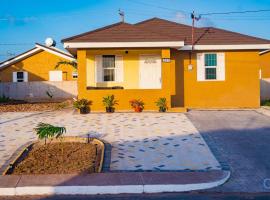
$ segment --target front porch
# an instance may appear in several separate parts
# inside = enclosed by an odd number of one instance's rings
[[[78,94],[79,98],[85,98],[92,101],[91,109],[94,111],[100,111],[105,109],[102,103],[102,97],[113,94],[118,101],[119,105],[116,106],[116,110],[130,110],[129,101],[133,99],[141,99],[145,104],[145,110],[158,110],[155,103],[159,98],[164,97],[167,99],[169,110],[176,112],[185,111],[185,109],[174,102],[172,102],[172,97],[174,97],[173,101],[178,101],[175,97],[176,90],[175,65],[175,59],[171,55],[171,49],[169,48],[164,49],[160,48],[156,49],[130,49],[100,49],[96,50],[92,49],[88,49],[78,50]],[[181,98],[179,101],[183,101]]]

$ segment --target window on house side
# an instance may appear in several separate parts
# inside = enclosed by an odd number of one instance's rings
[[[78,73],[79,72],[76,71],[72,72],[72,77],[73,79],[77,79],[78,77]]]
[[[17,76],[16,74],[17,78],[17,82],[24,82],[24,72],[17,72]]]
[[[103,77],[103,81],[115,81],[115,56],[113,55],[103,55],[102,57]]]
[[[204,57],[205,63],[204,62],[205,66],[205,79],[208,80],[215,80],[217,76],[217,71],[216,73],[217,65],[217,54],[213,54],[213,53],[211,54],[207,54],[203,55],[206,57]]]

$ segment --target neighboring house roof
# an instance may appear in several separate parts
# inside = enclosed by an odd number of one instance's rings
[[[184,42],[185,46],[192,44],[191,37],[192,27],[187,25],[180,24],[175,22],[157,18],[153,18],[148,20],[143,21],[136,24],[130,24],[121,22],[81,34],[61,40],[64,42],[64,47],[71,48],[73,47],[65,44],[80,43],[84,43],[95,44],[97,48],[100,46],[95,43],[108,42],[114,43],[119,42],[159,42],[180,41]],[[238,33],[216,28],[210,27],[206,27],[202,28],[194,27],[194,45],[238,45],[238,49],[240,45],[253,45],[251,46],[246,46],[245,49],[252,48],[263,49],[270,48],[270,40],[254,37]],[[263,44],[264,46],[254,46],[255,45],[262,45]],[[267,44],[268,46],[264,45]]]
[[[48,47],[44,45],[37,43],[36,43],[35,47],[23,53],[11,58],[0,63],[0,69],[7,67],[24,59],[42,51],[46,51],[50,53],[54,54],[65,59],[72,61],[76,59],[70,53],[66,52],[54,47]]]

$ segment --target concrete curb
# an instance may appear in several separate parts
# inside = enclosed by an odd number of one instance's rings
[[[230,171],[220,171],[217,176],[210,175],[210,181],[202,180],[205,173],[206,177],[208,172],[200,173],[196,181],[196,177],[191,174],[191,180],[188,180],[189,174],[174,173],[169,173],[165,174],[161,173],[129,173],[131,174],[128,178],[126,173],[113,174],[115,173],[108,173],[101,176],[95,175],[93,182],[88,177],[81,181],[80,180],[84,178],[78,178],[79,182],[76,180],[73,182],[56,185],[54,184],[50,185],[46,185],[46,181],[40,182],[38,181],[40,177],[38,177],[29,182],[29,177],[25,177],[25,180],[21,180],[24,178],[18,177],[6,176],[7,181],[0,188],[0,196],[29,195],[60,195],[58,194],[73,195],[78,194],[85,195],[108,194],[113,194],[134,193],[134,194],[145,193],[180,192],[207,189],[218,186],[226,182],[230,176]],[[54,181],[60,182],[62,178],[58,179],[57,180],[57,175]],[[0,180],[5,181],[5,176],[2,176]],[[28,184],[23,183],[27,178]],[[170,182],[171,177],[176,177],[171,180]],[[41,183],[35,185],[32,183],[37,183]],[[85,183],[90,181],[92,183]],[[104,178],[109,180],[104,180]]]

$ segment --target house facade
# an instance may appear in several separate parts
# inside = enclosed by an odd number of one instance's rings
[[[74,61],[75,59],[72,55],[67,52],[58,49],[52,46],[50,47],[40,44],[36,44],[34,48],[1,63],[0,64],[0,82],[21,82],[44,81],[69,81],[77,79],[77,71],[70,66],[62,65],[57,70],[55,67],[59,61]]]
[[[260,84],[259,77],[260,69],[259,52],[270,47],[270,41],[224,30],[215,28],[194,28],[194,40],[192,41],[191,27],[161,19],[155,18],[135,24],[119,23],[62,40],[64,46],[70,53],[77,57],[78,67],[78,98],[86,98],[93,101],[92,110],[103,110],[102,97],[108,95],[114,94],[119,101],[118,110],[130,110],[129,99],[142,99],[145,103],[145,110],[156,110],[155,102],[161,97],[166,97],[169,109],[188,108],[255,108],[260,106]]]
[[[266,78],[270,78],[270,51],[269,49],[261,52],[260,53],[260,61],[261,73],[261,77],[262,79]]]

